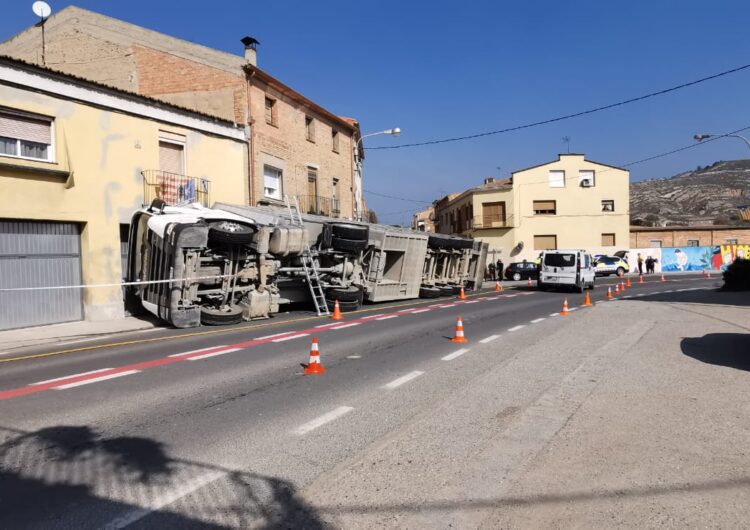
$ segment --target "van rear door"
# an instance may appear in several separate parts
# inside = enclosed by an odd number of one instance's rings
[[[576,252],[553,252],[544,254],[542,266],[544,283],[564,285],[574,285],[577,283],[579,258]]]

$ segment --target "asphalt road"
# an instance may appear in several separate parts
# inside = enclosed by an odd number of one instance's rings
[[[461,302],[451,298],[369,306],[337,323],[301,311],[268,321],[224,329],[169,330],[86,344],[85,349],[63,353],[49,349],[31,353],[53,355],[0,364],[0,526],[8,528],[191,527],[288,526],[316,528],[323,524],[312,507],[304,505],[295,492],[358,451],[382,439],[418,415],[434,409],[449,392],[470,383],[491,365],[504,362],[513,352],[502,347],[507,336],[550,333],[589,308],[582,308],[583,294],[541,291],[521,287],[500,292],[478,292]],[[666,284],[651,276],[619,296],[647,300],[653,296],[675,296],[717,284],[697,276],[671,276]],[[319,339],[325,376],[301,376],[313,335]],[[595,303],[606,303],[606,287],[615,284],[615,279],[599,279],[591,297]],[[451,343],[458,314],[462,316],[468,344]],[[565,296],[572,311],[570,316],[559,316]]]

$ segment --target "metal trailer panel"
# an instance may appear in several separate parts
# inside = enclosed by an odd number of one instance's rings
[[[81,284],[80,230],[77,224],[69,223],[14,220],[0,220],[0,288],[44,287]],[[83,318],[82,289],[57,289],[51,290],[0,292],[0,330],[80,320]]]
[[[396,229],[391,230],[387,227],[372,225],[370,232],[370,238],[376,249],[372,259],[366,285],[366,299],[373,302],[401,299],[417,298],[422,281],[422,275],[427,249],[427,236],[419,232]]]

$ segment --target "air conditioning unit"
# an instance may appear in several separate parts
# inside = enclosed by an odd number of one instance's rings
[[[580,183],[581,187],[592,187],[593,185],[593,183],[591,179],[585,178],[587,179],[582,179]]]

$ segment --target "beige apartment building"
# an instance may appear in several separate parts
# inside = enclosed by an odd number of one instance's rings
[[[464,235],[489,243],[491,250],[506,263],[525,260],[533,261],[542,250],[580,248],[602,253],[610,253],[629,246],[629,171],[620,168],[588,160],[581,154],[560,154],[558,160],[514,172],[511,179],[502,180],[486,179],[484,184],[467,190],[452,199],[438,202],[435,214],[438,232]]]
[[[53,14],[45,23],[46,46],[43,53],[40,28],[32,26],[0,45],[0,53],[82,78],[178,105],[233,122],[247,129],[248,203],[283,205],[284,195],[297,196],[304,211],[346,218],[359,217],[364,210],[360,178],[355,176],[354,147],[360,136],[357,120],[335,115],[261,69],[257,65],[257,40],[247,37],[238,40],[238,47],[244,47],[243,55],[231,54],[186,41],[119,20],[73,6],[69,6]]]
[[[12,59],[0,58],[0,261],[0,289],[35,288],[39,290],[0,291],[0,330],[76,320],[107,320],[124,315],[122,288],[116,285],[123,279],[129,224],[133,212],[157,197],[171,203],[188,202],[202,203],[247,201],[249,197],[247,140],[244,128],[235,123]],[[54,286],[98,285],[81,289],[45,289]]]
[[[435,209],[433,205],[431,207],[416,213],[413,216],[411,228],[414,230],[433,233],[435,232]]]

